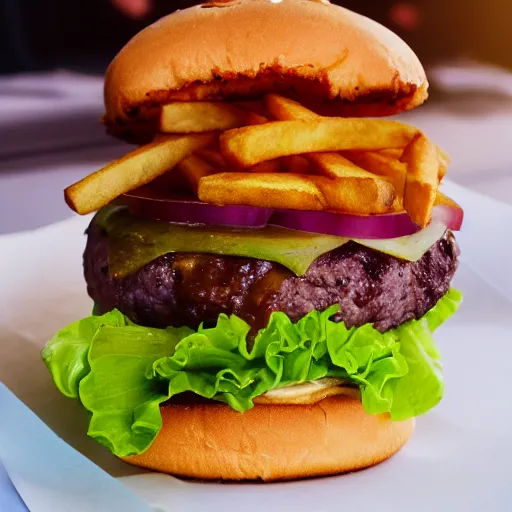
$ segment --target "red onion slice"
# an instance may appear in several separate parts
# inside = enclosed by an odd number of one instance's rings
[[[396,238],[411,235],[421,230],[406,213],[400,213],[365,216],[358,216],[329,211],[276,210],[247,206],[220,206],[181,198],[173,199],[146,188],[142,188],[121,197],[121,202],[127,205],[132,214],[145,218],[178,223],[214,225],[231,227],[260,228],[268,224],[295,230],[339,236],[348,238],[369,239],[381,239]],[[463,211],[454,204],[441,203],[435,206],[433,212],[433,220],[442,222],[449,230],[459,231],[463,220]]]
[[[277,210],[270,219],[269,224],[297,230],[334,235],[350,238],[369,239],[383,239],[403,237],[417,233],[421,228],[414,223],[407,213],[400,213],[363,216],[359,216],[327,211],[311,211]],[[443,223],[449,229],[453,231],[460,230],[463,219],[463,211],[456,207],[443,204],[434,206],[432,219]]]
[[[150,219],[178,223],[214,225],[232,227],[261,228],[267,225],[268,221],[272,214],[272,210],[268,209],[246,206],[219,206],[192,200],[162,199],[145,197],[136,195],[126,194],[121,201],[128,206],[131,213],[137,216]]]
[[[444,204],[440,204],[435,206],[433,210],[432,217],[432,221],[438,221],[446,225],[449,230],[453,231],[460,231],[463,221],[464,217],[464,213],[462,209],[457,207]]]
[[[412,221],[408,215],[403,213],[368,216],[357,216],[326,211],[303,211],[279,210],[274,213],[268,223],[290,229],[327,234],[351,238],[377,239],[386,238],[395,238],[416,233],[420,228]]]

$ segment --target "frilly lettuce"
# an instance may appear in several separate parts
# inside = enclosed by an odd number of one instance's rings
[[[144,452],[150,445],[161,428],[160,405],[174,395],[188,391],[207,398],[224,402],[237,411],[244,412],[252,407],[255,398],[272,389],[327,377],[339,377],[350,381],[360,389],[363,407],[370,414],[389,413],[394,420],[403,420],[426,412],[441,400],[444,386],[439,352],[433,341],[432,332],[455,312],[462,298],[459,292],[451,290],[422,318],[382,334],[369,324],[348,330],[343,323],[335,323],[329,319],[339,310],[336,305],[323,312],[313,311],[295,324],[283,313],[273,313],[267,327],[260,331],[251,345],[248,340],[249,326],[237,316],[220,315],[215,328],[178,328],[156,329],[136,326],[116,309],[102,316],[92,316],[74,323],[57,334],[44,349],[42,356],[57,386],[64,395],[79,399],[92,414],[88,434],[119,456],[127,456]]]

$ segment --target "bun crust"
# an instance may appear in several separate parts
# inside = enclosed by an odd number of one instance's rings
[[[345,396],[333,396],[312,405],[258,405],[241,415],[224,404],[169,405],[162,408],[163,428],[150,448],[143,454],[126,458],[126,462],[169,474],[206,480],[252,480],[271,481],[303,478],[335,474],[357,470],[380,463],[394,454],[408,441],[414,429],[415,421],[393,422],[388,415],[371,416],[364,411],[359,399]]]
[[[428,85],[424,70],[415,54],[398,36],[372,20],[322,0],[216,0],[173,13],[140,32],[120,51],[107,70],[105,86],[106,124],[119,127],[155,117],[161,104],[175,100],[197,100],[252,97],[269,92],[281,92],[307,102],[313,98],[330,111],[346,115],[390,115],[420,105],[426,99]]]

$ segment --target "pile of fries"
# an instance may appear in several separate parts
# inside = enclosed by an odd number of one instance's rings
[[[66,189],[65,196],[70,207],[80,214],[87,214],[104,206],[123,194],[149,183],[166,173],[180,172],[192,191],[201,201],[218,205],[237,205],[304,210],[328,210],[357,215],[379,214],[406,211],[417,225],[424,227],[430,222],[439,184],[444,177],[449,162],[447,156],[418,129],[396,121],[353,118],[322,117],[297,102],[271,93],[262,101],[230,103],[214,102],[176,102],[162,106],[159,133],[151,143],[138,148]]]

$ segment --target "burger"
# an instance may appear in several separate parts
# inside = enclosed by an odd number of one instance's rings
[[[444,392],[441,357],[431,334],[456,311],[462,296],[450,286],[460,254],[453,232],[459,230],[464,216],[459,206],[439,190],[450,159],[419,128],[384,118],[419,106],[426,100],[428,85],[422,66],[410,48],[390,31],[370,20],[324,0],[215,0],[168,15],[134,37],[113,60],[106,73],[104,123],[108,132],[137,146],[122,157],[65,190],[66,201],[78,214],[96,213],[89,224],[83,262],[88,292],[94,303],[93,314],[64,328],[51,339],[41,354],[58,388],[66,396],[79,400],[91,415],[88,434],[128,463],[175,475],[208,480],[284,480],[343,473],[371,466],[387,459],[403,447],[413,433],[416,418],[439,404]]]

